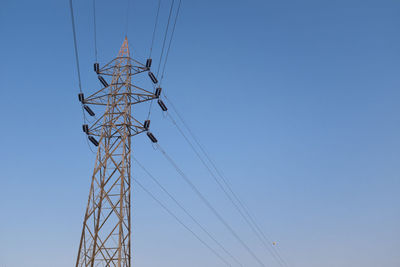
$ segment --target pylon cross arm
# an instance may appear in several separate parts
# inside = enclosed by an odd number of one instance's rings
[[[124,68],[128,68],[130,69],[129,74],[131,75],[135,75],[150,70],[144,64],[132,58],[128,57],[118,57],[101,67],[99,69],[98,74],[102,75],[111,76],[113,75],[115,70],[117,69],[122,72],[123,72]],[[122,60],[125,64],[121,64]]]
[[[113,128],[110,133],[105,136],[112,137],[116,138],[121,137],[121,133],[128,129],[129,136],[134,136],[146,131],[148,131],[141,122],[136,119],[130,114],[128,114],[129,118],[128,123],[122,121],[118,121],[119,117],[122,117],[122,112],[118,117],[114,118],[114,122],[109,121],[105,123],[103,117],[107,114],[104,114],[93,123],[89,127],[88,135],[101,136],[102,134],[102,129],[105,127],[109,127]]]
[[[125,97],[125,96],[129,99],[128,102],[129,105],[133,105],[144,102],[150,101],[158,98],[157,96],[150,92],[143,89],[139,89],[143,92],[136,92],[136,90],[133,92],[128,92],[113,94],[108,93],[104,93],[108,87],[106,87],[97,92],[91,96],[85,98],[84,103],[85,104],[95,105],[106,106],[108,105],[107,101],[108,99],[111,95],[117,97]]]

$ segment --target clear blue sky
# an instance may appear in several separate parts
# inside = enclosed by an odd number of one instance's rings
[[[293,267],[400,267],[400,89],[400,3],[396,1],[261,1],[183,1],[164,85],[164,89],[243,199],[257,216],[264,231],[279,244],[281,252]],[[0,90],[2,122],[0,144],[0,267],[68,267],[75,262],[94,160],[81,130],[82,115],[77,98],[78,91],[68,4],[66,0],[13,1],[3,0],[0,9]],[[222,266],[220,261],[179,225],[139,188],[135,188],[133,202],[133,242],[135,266],[145,267]],[[176,130],[157,107],[152,114],[152,131],[182,168],[232,224],[268,266],[277,266],[227,201]],[[258,266],[193,194],[159,153],[153,149],[145,135],[134,138],[134,153],[163,183],[181,201],[248,267]],[[116,55],[125,33],[126,0],[108,1],[98,0],[98,38],[100,63],[104,64]],[[94,60],[91,1],[75,1],[83,89],[88,92],[100,87],[91,67]],[[130,5],[128,36],[134,56],[142,60],[147,57],[157,1],[132,0]],[[163,200],[168,200],[135,165],[134,175]],[[169,2],[162,0],[162,20],[164,26]],[[159,55],[161,36],[159,31],[154,59]]]

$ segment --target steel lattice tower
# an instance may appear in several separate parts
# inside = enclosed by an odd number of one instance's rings
[[[83,129],[94,144],[98,146],[97,153],[83,226],[76,266],[107,266],[130,267],[131,262],[131,137],[135,135],[148,130],[149,120],[142,124],[132,116],[132,105],[158,98],[159,94],[150,92],[132,84],[134,76],[147,71],[155,84],[156,77],[149,71],[150,64],[143,65],[130,57],[128,41],[125,37],[117,58],[100,68],[96,62],[95,69],[99,78],[104,87],[86,98],[80,95],[80,102],[91,111],[90,106],[95,105],[102,110],[102,114],[90,125],[84,125]],[[107,76],[112,78],[110,85],[106,80]],[[148,132],[149,137],[154,137]]]

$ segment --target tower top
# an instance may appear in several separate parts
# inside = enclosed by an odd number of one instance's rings
[[[129,47],[128,40],[127,36],[125,36],[123,43],[118,54],[118,57],[130,57]]]

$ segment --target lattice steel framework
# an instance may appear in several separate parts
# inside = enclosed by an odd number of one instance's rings
[[[112,80],[110,84],[81,101],[86,105],[96,105],[104,108],[104,113],[90,125],[87,128],[87,134],[98,140],[98,148],[83,226],[76,266],[108,266],[131,267],[131,137],[147,130],[144,125],[134,118],[131,113],[133,105],[157,98],[153,93],[131,83],[133,76],[148,71],[149,68],[130,57],[128,42],[126,37],[116,58],[96,71],[101,77],[110,76]]]

